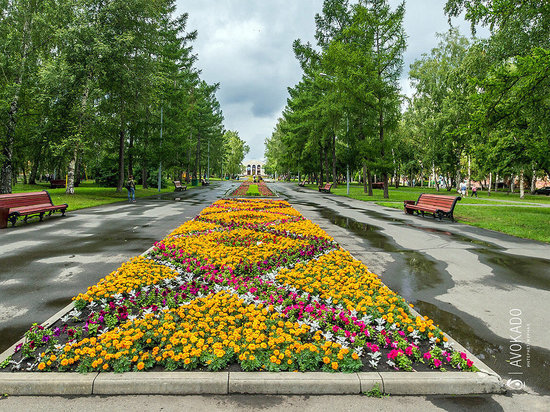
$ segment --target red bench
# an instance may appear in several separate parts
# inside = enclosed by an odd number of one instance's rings
[[[182,185],[181,182],[182,181],[173,181],[175,187],[175,191],[186,191],[187,187],[186,185]]]
[[[404,201],[404,205],[405,213],[412,214],[415,212],[424,216],[425,213],[429,213],[440,220],[444,217],[448,217],[454,222],[453,211],[457,201],[461,200],[461,197],[441,195],[435,195],[422,193],[419,197],[417,201]]]
[[[319,192],[321,192],[330,193],[330,192],[332,185],[331,183],[327,183],[323,186],[319,187]]]
[[[384,183],[382,182],[373,182],[372,184],[372,188],[375,189],[383,189],[384,187]]]
[[[61,212],[63,217],[68,206],[67,204],[58,205],[54,205],[48,192],[45,190],[40,192],[33,192],[9,194],[0,195],[0,228],[6,228],[9,220],[13,227],[19,217],[24,217],[25,222],[30,216],[39,216],[41,222],[45,214],[48,213],[48,216],[57,211]]]
[[[64,179],[57,179],[55,180],[50,180],[50,188],[54,189],[57,188],[64,188],[66,185],[66,180]]]

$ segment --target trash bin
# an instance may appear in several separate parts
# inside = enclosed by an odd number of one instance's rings
[[[191,185],[193,186],[197,186],[198,184],[198,179],[196,178],[192,178],[191,181]]]

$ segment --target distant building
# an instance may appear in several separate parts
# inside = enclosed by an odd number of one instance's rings
[[[242,165],[242,174],[248,176],[261,175],[265,175],[265,169],[264,171],[265,163],[265,162],[257,160],[247,160],[249,161],[245,161]]]

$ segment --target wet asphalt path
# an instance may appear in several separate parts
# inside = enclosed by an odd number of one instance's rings
[[[71,302],[71,298],[113,271],[130,258],[140,254],[181,224],[197,215],[202,209],[223,196],[230,187],[236,187],[238,183],[214,182],[210,186],[193,188],[185,192],[165,194],[145,199],[138,199],[136,203],[118,203],[75,211],[68,211],[65,218],[57,214],[42,221],[0,230],[0,353],[12,345],[35,322],[40,324]]]
[[[306,217],[318,224],[346,249],[367,265],[372,272],[379,274],[386,284],[414,305],[419,312],[433,319],[447,332],[499,374],[504,380],[513,379],[525,384],[530,393],[550,394],[550,331],[548,327],[550,294],[550,245],[521,239],[491,231],[444,220],[440,222],[430,217],[409,216],[398,210],[347,198],[300,188],[295,184],[277,183],[272,186]]]

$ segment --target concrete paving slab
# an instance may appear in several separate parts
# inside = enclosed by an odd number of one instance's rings
[[[87,396],[92,394],[93,385],[98,373],[81,374],[73,373],[51,372],[46,373],[30,372],[19,372],[15,373],[5,372],[0,372],[0,394],[17,395],[26,396],[33,395],[49,395],[47,396],[61,395],[65,396],[72,395]]]
[[[214,373],[202,372],[129,372],[124,374],[108,373],[100,373],[94,383],[93,390],[93,395],[125,395],[154,394],[161,395],[228,394],[228,372],[218,372]]]
[[[400,395],[453,395],[495,393],[504,393],[498,377],[479,372],[443,372],[439,373],[427,372],[399,373],[387,372],[380,372],[383,383],[383,390],[385,394]]]
[[[234,394],[239,393],[243,394],[298,395],[343,394],[359,394],[361,390],[361,386],[359,378],[356,373],[350,374],[337,374],[321,372],[303,373],[288,372],[274,373],[252,372],[230,372],[229,377],[229,393]]]

